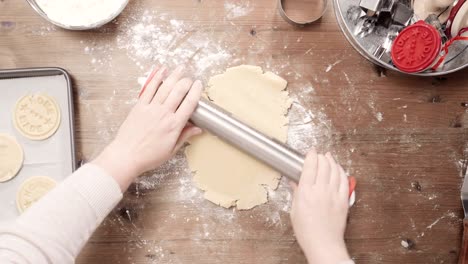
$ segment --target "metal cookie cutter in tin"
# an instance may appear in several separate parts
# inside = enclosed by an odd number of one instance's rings
[[[295,0],[278,0],[278,9],[281,16],[285,21],[295,26],[301,26],[301,27],[309,25],[318,20],[322,17],[326,10],[328,4],[327,0],[303,0],[299,1]]]

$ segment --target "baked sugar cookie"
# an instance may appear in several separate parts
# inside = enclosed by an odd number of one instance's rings
[[[43,140],[48,138],[56,132],[60,124],[60,110],[56,101],[51,97],[45,94],[30,94],[19,99],[13,112],[13,121],[16,128],[19,132],[27,138],[33,140]]]
[[[52,189],[57,185],[56,181],[49,177],[41,176],[35,176],[28,179],[22,183],[17,193],[16,202],[18,210],[22,213],[34,203],[40,199]]]
[[[16,139],[6,134],[0,134],[0,182],[4,182],[9,180],[13,178],[17,174],[21,168],[23,163],[24,156],[22,148],[16,140]]]

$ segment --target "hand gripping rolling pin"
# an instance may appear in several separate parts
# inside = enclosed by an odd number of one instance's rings
[[[208,131],[225,141],[268,165],[287,177],[291,180],[297,183],[299,181],[304,161],[304,156],[298,152],[288,147],[277,140],[269,137],[236,119],[229,113],[204,98],[199,101],[197,108],[191,116],[191,121],[197,126]]]
[[[233,145],[246,153],[270,166],[298,184],[305,159],[303,155],[294,150],[289,148],[277,140],[266,136],[262,133],[248,126],[236,119],[229,113],[204,98],[201,98],[196,109],[190,118],[191,122],[197,126],[210,132],[230,144]],[[155,75],[158,70],[154,70],[147,79],[140,92],[139,97],[141,96]]]

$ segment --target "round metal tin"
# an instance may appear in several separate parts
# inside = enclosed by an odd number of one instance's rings
[[[359,0],[333,0],[335,15],[340,28],[345,37],[352,46],[364,57],[375,64],[385,68],[408,74],[422,76],[439,76],[458,71],[468,66],[468,52],[463,52],[467,45],[467,43],[462,41],[457,41],[452,45],[446,58],[446,63],[440,67],[435,71],[430,71],[411,73],[401,71],[390,62],[383,61],[374,55],[378,47],[385,44],[385,42],[389,29],[383,27],[379,27],[368,35],[362,37],[356,34],[357,26],[358,21],[357,21],[355,16],[350,15],[350,11],[354,8],[359,8]]]

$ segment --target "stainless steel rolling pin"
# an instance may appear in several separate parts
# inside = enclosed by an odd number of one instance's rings
[[[232,114],[220,108],[206,99],[202,98],[199,102],[198,106],[192,115],[191,120],[195,125],[210,132],[230,144],[236,147],[273,168],[296,183],[299,181],[304,161],[304,156],[295,150],[292,149],[281,142],[268,136],[232,117]]]

